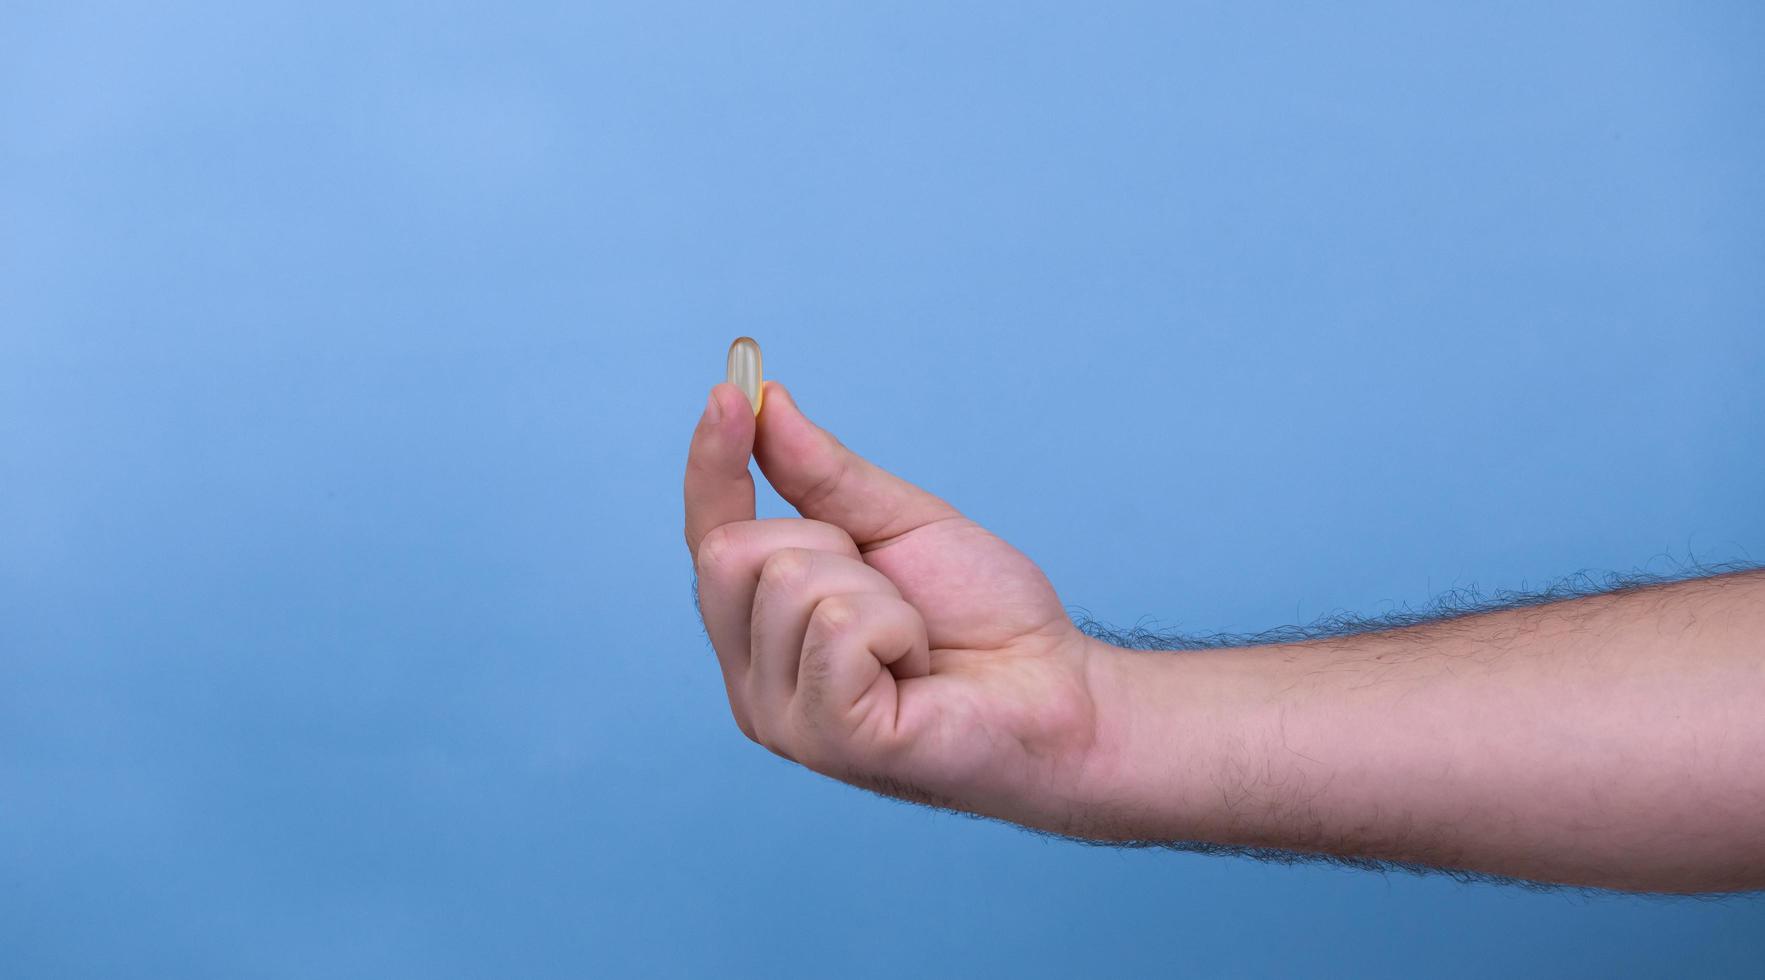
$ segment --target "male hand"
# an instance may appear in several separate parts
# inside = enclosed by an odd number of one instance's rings
[[[863,460],[803,415],[782,385],[768,381],[759,417],[735,385],[717,384],[694,433],[685,476],[685,534],[696,565],[701,613],[722,669],[732,712],[741,731],[774,752],[824,774],[889,795],[996,816],[1053,830],[1070,829],[1098,729],[1089,673],[1095,645],[1071,623],[1048,580],[1028,558],[933,495]],[[750,453],[776,491],[804,517],[756,521]]]
[[[889,794],[1101,840],[1196,841],[1387,860],[1559,882],[1671,892],[1765,888],[1765,838],[1758,815],[1765,784],[1758,761],[1765,738],[1765,573],[1756,570],[1455,618],[1447,623],[1169,656],[1137,655],[1085,637],[1068,619],[1049,582],[1027,558],[933,496],[861,459],[803,416],[782,386],[769,384],[758,421],[737,387],[717,385],[694,435],[685,481],[687,541],[698,563],[701,608],[740,728],[773,751],[833,777]],[[749,455],[804,519],[756,521]]]

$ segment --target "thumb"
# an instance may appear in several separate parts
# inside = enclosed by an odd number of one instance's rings
[[[858,456],[803,415],[786,388],[774,381],[767,381],[755,438],[754,457],[773,488],[805,517],[830,523],[847,532],[861,549],[892,539],[931,522],[961,516],[950,504]]]

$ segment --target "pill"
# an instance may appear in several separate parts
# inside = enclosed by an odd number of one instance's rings
[[[733,341],[729,348],[727,358],[727,380],[738,387],[747,395],[756,416],[760,413],[763,395],[761,351],[758,343],[750,337],[742,336]]]

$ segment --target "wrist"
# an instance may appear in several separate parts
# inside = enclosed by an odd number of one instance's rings
[[[1097,709],[1097,738],[1079,791],[1087,816],[1073,834],[1107,840],[1190,840],[1223,843],[1260,843],[1267,835],[1266,819],[1281,811],[1288,793],[1307,778],[1290,753],[1281,752],[1282,692],[1290,688],[1283,648],[1276,646],[1194,651],[1133,651],[1094,640],[1089,662],[1090,682]]]

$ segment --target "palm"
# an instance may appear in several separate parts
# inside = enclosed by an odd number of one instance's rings
[[[1019,551],[966,518],[955,517],[934,521],[867,550],[864,560],[890,578],[925,619],[932,648],[956,652],[1020,649],[1026,640],[1068,632],[1072,629],[1054,590],[1039,568]]]

